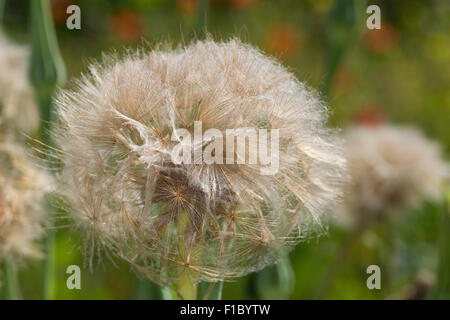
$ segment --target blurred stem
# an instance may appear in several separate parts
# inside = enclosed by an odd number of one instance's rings
[[[49,0],[30,0],[31,19],[30,23],[32,42],[31,67],[31,80],[38,94],[39,101],[42,120],[41,137],[44,143],[51,143],[48,134],[52,112],[51,109],[52,104],[51,99],[57,86],[64,83],[66,74],[64,65],[57,43],[55,30],[51,16],[50,5]]]
[[[439,254],[439,261],[438,272],[435,286],[431,292],[430,298],[435,299],[450,299],[450,227],[450,189],[447,189],[445,202],[443,205],[442,213],[439,220],[438,246]]]
[[[207,18],[208,4],[208,0],[200,0],[199,3],[197,11],[197,22],[198,38],[201,39],[205,38],[207,31]]]
[[[184,261],[187,265],[183,268],[179,278],[178,287],[178,291],[181,296],[184,300],[197,300],[198,271],[194,270],[189,266],[196,261],[193,261],[199,252],[195,252],[200,250],[200,244],[195,244],[187,247],[185,241],[185,237],[181,236],[178,241],[178,252],[180,261]],[[190,220],[189,212],[182,210],[177,217],[177,225],[178,233],[181,234],[185,232],[188,227]]]
[[[354,246],[357,242],[364,229],[363,227],[359,227],[353,230],[346,240],[345,244],[341,248],[337,255],[336,259],[331,265],[327,272],[321,285],[319,288],[317,296],[318,299],[325,299],[328,295],[331,288],[337,276],[341,270],[345,263],[349,258],[353,250]]]
[[[51,122],[52,112],[51,108],[52,104],[52,97],[57,85],[61,85],[65,79],[65,67],[58,48],[56,35],[51,15],[50,4],[48,0],[30,0],[30,29],[32,45],[31,64],[31,68],[30,77],[38,95],[40,110],[42,121],[40,138],[43,143],[50,145],[49,131]],[[44,263],[44,274],[43,299],[54,299],[55,289],[55,268],[54,263],[55,247],[55,235],[52,229],[52,223],[50,217],[49,231],[45,240],[46,255]]]
[[[55,278],[55,234],[54,230],[50,229],[47,233],[45,241],[46,255],[44,261],[44,273],[43,298],[47,300],[53,300],[55,297],[55,287],[56,283]]]
[[[5,2],[5,0],[0,0],[0,28],[2,27],[4,14]]]
[[[325,30],[328,37],[327,41],[328,51],[325,63],[325,80],[322,90],[325,96],[328,97],[333,78],[344,55],[350,45],[355,33],[356,7],[355,0],[342,0],[336,2],[328,13],[325,22]]]
[[[20,300],[21,298],[18,269],[16,264],[10,259],[6,259],[5,264],[5,296],[7,300]]]
[[[58,47],[55,30],[51,14],[51,8],[48,0],[30,0],[31,20],[32,51],[31,78],[35,86],[48,85],[54,86],[62,84],[65,80],[66,73],[63,61]]]
[[[279,260],[277,264],[266,268],[255,274],[253,278],[255,282],[255,287],[257,295],[257,299],[270,300],[277,299],[284,300],[289,299],[295,285],[295,276],[288,253],[283,250],[280,254]]]
[[[295,273],[292,266],[288,253],[283,251],[279,262],[276,266],[277,273],[279,281],[279,287],[280,299],[288,299],[293,290],[295,283]]]
[[[385,263],[385,270],[383,274],[384,275],[383,288],[383,293],[387,294],[391,291],[393,279],[395,264],[394,266],[395,250],[395,242],[394,244],[395,237],[392,233],[392,224],[387,223],[381,226],[382,237],[385,255],[384,259]]]
[[[221,300],[222,298],[223,282],[221,281],[217,281],[219,282],[202,282],[199,289],[202,301],[203,300]]]
[[[144,278],[137,277],[136,280],[135,299],[138,300],[158,300],[162,298],[162,294],[158,286],[152,282]]]

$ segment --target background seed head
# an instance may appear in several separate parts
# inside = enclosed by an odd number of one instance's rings
[[[0,123],[3,134],[5,130],[31,134],[37,130],[39,125],[39,116],[37,106],[34,100],[34,93],[29,81],[29,47],[18,45],[13,43],[0,32]]]
[[[25,150],[18,144],[2,140],[0,143],[0,262],[8,256],[16,260],[27,257],[35,257],[40,255],[39,248],[36,242],[43,233],[43,229],[48,213],[44,210],[43,203],[45,192],[50,190],[51,185],[50,179],[29,160]]]
[[[344,150],[351,178],[351,182],[346,189],[344,205],[341,209],[347,220],[362,224],[378,219],[391,212],[415,207],[427,200],[435,200],[442,197],[444,185],[450,176],[449,166],[443,159],[440,146],[436,142],[428,140],[417,128],[386,125],[376,126],[358,126],[350,128],[344,134]]]

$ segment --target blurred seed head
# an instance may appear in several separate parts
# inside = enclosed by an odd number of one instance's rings
[[[39,116],[37,106],[34,100],[34,92],[28,79],[29,57],[29,48],[24,46],[18,45],[13,43],[0,32],[0,122],[3,133],[9,130],[31,134],[37,130],[39,125]]]
[[[97,241],[116,255],[128,261],[137,269],[156,282],[170,285],[183,271],[197,272],[199,280],[214,281],[241,276],[275,262],[280,250],[291,248],[300,241],[309,239],[315,231],[323,231],[322,222],[327,208],[339,198],[345,165],[338,139],[333,130],[325,128],[328,110],[313,91],[300,82],[276,61],[264,55],[256,49],[237,40],[222,42],[205,40],[174,50],[162,47],[147,53],[142,51],[122,57],[106,56],[103,63],[90,65],[90,74],[82,77],[72,90],[62,90],[55,101],[60,123],[53,136],[60,150],[62,189],[74,207],[73,218],[82,229],[88,231],[86,238],[91,256],[94,251],[91,241]],[[203,131],[212,128],[222,130],[245,127],[280,129],[279,171],[274,175],[260,175],[261,164],[173,164],[170,151],[178,142],[171,141],[171,134],[176,127],[193,131],[194,121],[202,121]]]
[[[376,126],[357,126],[349,128],[344,135],[345,144],[344,150],[348,165],[351,181],[346,190],[343,209],[344,217],[349,222],[363,225],[392,212],[416,207],[426,200],[437,200],[442,196],[444,185],[449,177],[449,165],[443,161],[440,147],[437,143],[429,140],[417,129],[412,127],[404,127],[380,124]]]
[[[46,191],[50,190],[50,180],[42,171],[37,169],[29,159],[24,149],[18,144],[2,140],[0,143],[0,262],[7,257],[11,257],[14,259],[20,259],[26,257],[34,257],[39,256],[39,248],[35,241],[39,239],[43,232],[43,228],[47,215],[46,211],[43,210],[42,202]]]

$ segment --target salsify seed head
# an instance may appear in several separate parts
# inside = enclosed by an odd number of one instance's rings
[[[450,177],[450,166],[444,161],[441,149],[439,144],[426,138],[418,128],[404,126],[397,126],[385,124],[372,127],[364,126],[357,126],[351,127],[344,132],[344,151],[351,180],[346,189],[342,208],[344,221],[354,225],[363,225],[382,218],[387,214],[394,212],[416,207],[426,200],[436,200],[442,197],[445,185]]]
[[[15,44],[0,32],[0,124],[3,135],[6,131],[32,134],[39,128],[39,116],[32,87],[29,81],[29,47]]]
[[[6,258],[18,261],[28,257],[36,257],[40,255],[39,245],[37,241],[43,233],[47,216],[47,212],[44,208],[44,197],[47,191],[51,190],[51,180],[43,171],[38,169],[28,156],[27,151],[20,145],[12,141],[0,139],[0,263]]]
[[[91,236],[116,255],[128,261],[152,280],[170,285],[185,271],[195,272],[199,281],[224,280],[258,270],[276,261],[279,251],[293,246],[322,228],[321,223],[329,206],[339,198],[341,183],[345,176],[345,164],[336,134],[325,126],[328,110],[313,91],[300,82],[276,61],[264,55],[256,49],[237,40],[218,42],[207,39],[176,50],[159,48],[147,53],[142,50],[124,57],[106,56],[103,63],[91,64],[89,73],[77,81],[74,89],[61,91],[55,101],[60,123],[53,136],[59,148],[62,162],[61,181],[67,197],[73,205],[73,219]],[[272,174],[261,174],[264,163],[207,163],[203,162],[181,163],[174,161],[172,151],[180,142],[175,131],[181,127],[194,135],[195,125],[200,123],[203,134],[211,128],[223,133],[228,129],[266,129],[268,138],[278,129],[279,150],[272,150],[280,167]],[[196,159],[195,151],[207,149],[213,140],[207,140],[193,146],[192,159]],[[223,157],[226,157],[227,144],[223,141]]]

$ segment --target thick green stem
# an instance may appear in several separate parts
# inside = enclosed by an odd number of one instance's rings
[[[196,300],[197,296],[198,272],[191,267],[200,256],[201,244],[198,243],[193,245],[189,244],[186,244],[184,235],[179,237],[178,244],[178,252],[180,260],[184,262],[186,265],[182,270],[179,276],[178,291],[182,298],[186,300]],[[189,212],[183,210],[178,214],[177,221],[177,227],[179,234],[184,234],[189,225],[190,221]]]
[[[6,299],[11,300],[20,300],[21,298],[18,271],[17,266],[14,262],[9,259],[8,258],[5,262],[5,295]]]
[[[58,48],[55,31],[52,19],[49,0],[30,0],[30,29],[32,45],[31,64],[31,72],[30,77],[38,95],[42,122],[40,138],[45,144],[51,145],[49,134],[52,112],[51,113],[52,97],[57,85],[61,85],[65,79],[65,67]],[[49,227],[50,230],[45,241],[46,253],[44,264],[44,276],[43,295],[44,299],[54,299],[55,287],[55,273],[54,258],[55,235],[50,222]]]
[[[188,269],[184,270],[180,276],[178,284],[178,289],[180,294],[184,300],[196,300],[197,298],[197,276],[193,272]]]
[[[162,293],[159,287],[154,283],[147,279],[143,278],[136,278],[135,299],[138,300],[158,300],[163,298]]]

